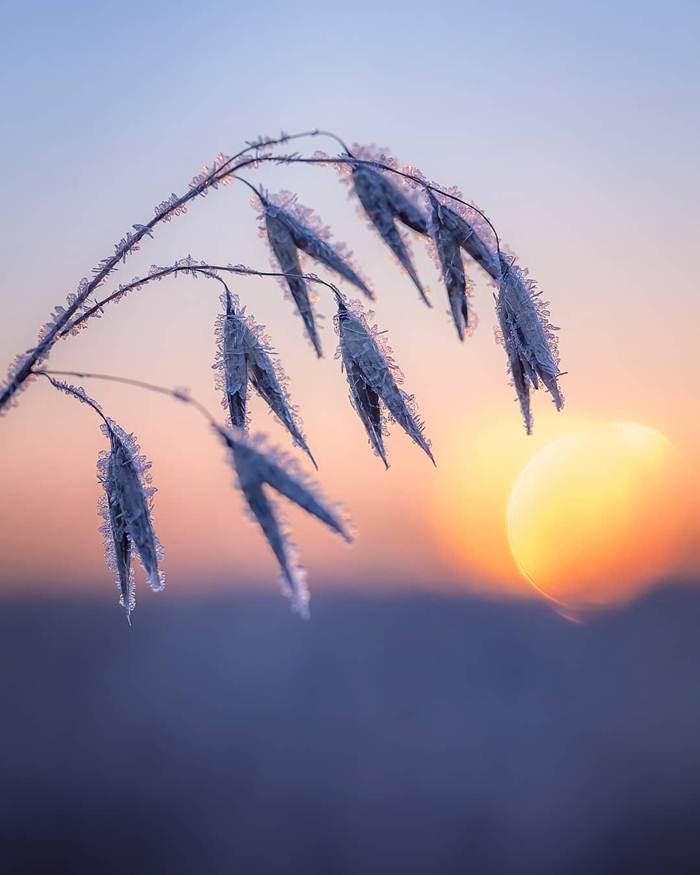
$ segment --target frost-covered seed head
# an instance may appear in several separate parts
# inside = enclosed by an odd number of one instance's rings
[[[516,390],[527,433],[532,433],[532,418],[530,408],[530,387],[537,390],[540,380],[551,395],[557,410],[562,409],[564,401],[558,385],[559,367],[556,328],[549,323],[546,303],[540,300],[535,283],[514,261],[501,254],[500,261],[501,274],[496,302],[500,328],[500,339],[507,353],[510,373]]]
[[[353,539],[349,527],[338,508],[327,503],[322,497],[314,484],[306,478],[294,461],[267,446],[263,436],[248,438],[243,432],[216,427],[215,430],[230,452],[239,487],[245,497],[252,518],[261,528],[280,565],[284,590],[291,597],[293,609],[304,617],[308,617],[308,595],[305,572],[299,563],[296,549],[273,501],[265,491],[271,488],[318,519],[349,542]]]
[[[315,466],[315,461],[306,441],[297,409],[291,402],[288,389],[288,381],[277,356],[265,334],[264,327],[258,324],[240,307],[237,299],[226,290],[220,299],[225,309],[217,318],[216,328],[217,346],[217,356],[213,367],[217,372],[217,383],[223,394],[222,404],[229,414],[232,427],[245,430],[248,425],[247,397],[249,383],[266,403],[271,411],[288,431],[296,445],[305,451]]]
[[[474,321],[469,304],[469,298],[473,287],[471,282],[466,276],[458,237],[450,227],[442,219],[442,211],[436,198],[429,191],[430,223],[433,255],[444,281],[448,296],[450,310],[460,341],[464,340],[464,335],[471,330]]]
[[[150,464],[140,452],[136,438],[126,433],[110,419],[102,427],[103,433],[110,441],[110,449],[101,453],[98,462],[98,477],[105,491],[105,497],[100,506],[104,520],[103,531],[105,538],[108,563],[116,573],[122,603],[129,615],[134,605],[134,592],[130,561],[132,552],[138,556],[152,589],[159,592],[166,582],[158,566],[163,554],[154,532],[151,518],[154,489],[151,485]]]
[[[498,282],[501,271],[492,230],[476,210],[428,190],[427,196],[430,207],[431,234],[434,238],[436,231],[436,222],[450,233],[459,247],[484,270],[493,282]],[[456,189],[449,189],[457,198],[462,196]],[[494,241],[493,247],[486,241]]]
[[[301,317],[307,334],[318,357],[323,355],[316,325],[312,299],[306,282],[302,276],[303,272],[299,259],[297,246],[287,225],[277,214],[276,210],[268,205],[264,209],[265,230],[272,253],[281,271],[289,276],[283,278]]]
[[[384,440],[389,419],[395,421],[407,434],[435,462],[418,413],[413,396],[408,395],[398,385],[403,382],[403,376],[393,360],[392,352],[384,335],[371,321],[372,313],[363,311],[359,301],[347,302],[338,295],[338,310],[334,321],[339,340],[338,355],[341,359],[350,386],[350,399],[367,432],[370,444],[388,468]]]
[[[288,229],[297,248],[317,262],[358,288],[372,300],[373,292],[358,266],[352,261],[352,253],[344,243],[334,241],[331,230],[312,209],[300,203],[296,194],[288,191],[281,191],[275,194],[266,194],[267,210],[275,215]]]
[[[371,168],[361,164],[355,164],[352,169],[352,175],[354,190],[368,219],[386,244],[391,250],[418,290],[425,303],[430,306],[428,296],[418,276],[411,259],[408,242],[401,234],[395,223],[397,219],[420,233],[427,233],[427,221],[390,181],[378,172]]]

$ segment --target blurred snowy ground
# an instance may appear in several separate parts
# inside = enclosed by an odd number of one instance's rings
[[[392,598],[315,593],[310,624],[291,616],[283,599],[242,597],[202,600],[142,597],[130,631],[118,609],[105,601],[0,601],[0,869],[4,873],[138,873],[247,873],[523,873],[687,873],[700,870],[700,589],[674,587],[658,591],[635,605],[579,626],[562,620],[543,605],[490,603],[469,598],[403,595]]]

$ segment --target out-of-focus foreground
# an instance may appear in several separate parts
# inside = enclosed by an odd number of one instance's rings
[[[325,593],[316,599],[311,624],[295,620],[282,599],[143,600],[130,631],[112,603],[4,600],[0,614],[2,741],[0,749],[0,829],[3,870],[9,873],[251,873],[525,873],[688,872],[700,869],[697,801],[700,796],[700,592],[677,587],[657,591],[635,605],[576,626],[537,604],[494,604],[470,598],[400,595],[376,598]]]

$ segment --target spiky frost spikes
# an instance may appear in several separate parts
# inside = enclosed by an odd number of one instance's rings
[[[366,430],[371,445],[388,469],[384,440],[389,419],[396,421],[412,440],[421,447],[435,464],[429,442],[423,432],[423,425],[418,416],[413,397],[408,395],[397,385],[403,382],[403,376],[393,360],[391,351],[383,335],[369,320],[373,314],[364,312],[358,301],[347,302],[338,295],[338,310],[334,319],[339,341],[337,356],[341,359],[349,384],[351,402]]]
[[[303,273],[298,251],[303,252],[361,290],[372,300],[373,296],[371,288],[350,261],[351,253],[341,244],[330,245],[331,232],[321,221],[312,210],[299,204],[295,195],[289,192],[281,192],[276,195],[261,198],[263,210],[265,232],[273,254],[282,272],[299,275]],[[284,279],[302,318],[308,335],[318,356],[322,354],[313,311],[312,301],[306,281],[301,276]]]
[[[102,451],[98,461],[98,478],[106,492],[99,505],[104,521],[102,528],[108,564],[116,574],[121,604],[125,607],[128,619],[135,603],[133,573],[131,567],[132,552],[138,556],[152,588],[157,592],[164,587],[164,579],[159,567],[162,551],[153,530],[151,518],[152,497],[156,490],[150,484],[149,464],[141,453],[135,437],[127,434],[110,419],[102,427],[103,432],[110,441],[110,451]]]
[[[536,285],[519,266],[501,254],[499,258],[501,273],[496,303],[501,332],[501,340],[508,356],[509,368],[518,398],[527,433],[532,432],[532,419],[530,407],[530,387],[537,390],[540,380],[551,395],[558,411],[563,407],[563,399],[557,381],[559,373],[556,327],[549,325],[547,304],[538,300]]]
[[[294,442],[308,455],[315,467],[317,466],[303,433],[299,416],[289,397],[286,376],[262,328],[238,306],[238,301],[225,291],[220,299],[225,309],[217,318],[216,328],[217,344],[217,357],[213,367],[219,374],[218,384],[223,392],[223,405],[229,414],[233,428],[246,429],[248,420],[247,402],[249,382],[280,422],[289,432]]]
[[[266,493],[265,487],[270,487],[318,519],[348,542],[352,540],[348,526],[342,519],[338,509],[328,504],[292,460],[266,447],[262,437],[248,438],[240,431],[227,430],[214,425],[215,430],[230,452],[239,487],[244,495],[253,519],[261,528],[280,566],[283,586],[292,601],[292,608],[304,617],[308,617],[308,595],[304,570],[299,563],[296,550],[273,502]]]
[[[407,244],[396,225],[396,219],[418,233],[428,234],[427,219],[410,199],[381,173],[363,164],[352,164],[352,177],[354,190],[369,220],[409,276],[427,305],[431,306],[426,292],[413,265]]]

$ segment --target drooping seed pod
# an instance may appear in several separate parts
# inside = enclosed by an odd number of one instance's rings
[[[465,334],[471,326],[472,319],[468,300],[472,285],[466,276],[458,236],[450,225],[443,220],[441,205],[432,192],[427,190],[430,213],[430,230],[433,243],[434,256],[442,275],[447,292],[450,309],[459,339],[463,342]]]
[[[312,209],[300,203],[296,194],[288,191],[282,191],[276,194],[268,194],[266,198],[268,202],[268,210],[273,210],[276,216],[287,226],[296,246],[310,257],[362,291],[368,298],[373,299],[374,295],[368,281],[364,279],[359,268],[352,261],[352,254],[344,243],[333,240],[332,232]]]
[[[273,500],[266,493],[266,488],[272,489],[318,519],[348,542],[353,540],[347,524],[342,518],[339,509],[328,504],[292,460],[266,447],[263,437],[247,438],[243,432],[215,427],[217,433],[230,452],[232,462],[237,475],[237,481],[247,503],[253,519],[261,528],[280,566],[284,590],[291,597],[293,609],[304,617],[308,616],[308,596],[304,570],[299,563],[297,553]]]
[[[433,233],[436,224],[484,270],[492,280],[498,282],[500,275],[500,266],[495,248],[492,250],[485,241],[492,236],[492,232],[478,214],[468,207],[454,202],[450,207],[445,203],[445,199],[428,190],[428,196],[432,211]]]
[[[337,294],[338,310],[334,319],[339,341],[337,357],[341,359],[350,386],[350,399],[367,432],[371,446],[388,468],[388,464],[383,440],[386,431],[387,417],[396,422],[417,445],[421,447],[435,464],[428,440],[423,433],[423,425],[419,418],[413,397],[404,392],[398,385],[403,381],[403,376],[393,360],[392,354],[384,335],[371,321],[372,313],[365,313],[358,301],[347,302]]]
[[[126,433],[110,419],[106,420],[101,429],[110,442],[110,450],[101,452],[98,462],[98,477],[106,493],[100,507],[104,520],[103,530],[105,537],[108,562],[117,574],[122,603],[129,615],[134,605],[134,592],[130,566],[131,553],[135,553],[139,559],[153,591],[160,591],[166,582],[159,568],[162,551],[153,529],[151,517],[152,497],[156,490],[151,484],[150,464],[140,452],[136,438]]]
[[[532,418],[530,408],[530,387],[537,390],[540,380],[551,395],[557,410],[562,408],[564,402],[558,384],[559,370],[556,330],[549,322],[549,315],[546,303],[540,300],[535,282],[529,278],[524,270],[501,254],[499,260],[501,272],[496,303],[501,332],[501,340],[508,356],[509,368],[518,397],[527,433],[532,433]]]
[[[312,209],[300,204],[296,195],[286,190],[272,195],[257,195],[264,222],[264,231],[274,256],[282,271],[293,274],[303,274],[303,269],[298,254],[302,252],[358,288],[371,299],[374,294],[358,268],[352,262],[352,254],[344,244],[333,241],[331,232]],[[320,345],[314,319],[312,298],[305,280],[299,277],[284,277],[283,283],[289,290],[302,317],[308,334],[317,353],[320,357]]]
[[[299,259],[298,250],[288,226],[277,216],[275,211],[266,207],[264,215],[266,232],[270,247],[281,271],[288,275],[283,279],[301,316],[307,334],[318,357],[322,357],[322,351],[314,316],[312,299],[306,282],[302,276],[303,272]]]
[[[287,385],[288,381],[277,356],[264,332],[264,327],[258,324],[240,307],[237,299],[226,290],[220,299],[226,311],[219,315],[216,322],[217,356],[213,367],[218,373],[217,383],[223,394],[222,404],[229,413],[231,424],[234,428],[247,429],[248,423],[247,401],[249,384],[254,388],[280,422],[289,432],[295,444],[303,450],[317,467],[302,430],[301,421],[296,408],[291,402]]]
[[[162,589],[165,582],[159,567],[162,551],[153,530],[151,519],[154,488],[151,484],[150,464],[141,453],[135,436],[127,434],[111,419],[105,416],[99,404],[86,393],[84,389],[57,379],[48,372],[36,371],[48,379],[54,387],[88,406],[99,415],[102,421],[101,430],[110,443],[110,449],[101,451],[97,461],[98,479],[104,490],[98,505],[103,521],[101,528],[105,541],[105,552],[108,566],[116,575],[121,604],[125,609],[128,621],[135,605],[134,577],[131,562],[134,552],[138,556],[152,588],[157,591]]]
[[[418,290],[425,303],[430,307],[430,301],[413,265],[407,244],[396,225],[396,219],[414,230],[424,234],[428,233],[427,219],[422,214],[395,185],[379,172],[366,165],[357,163],[352,165],[352,175],[354,190],[370,222],[391,250]]]

